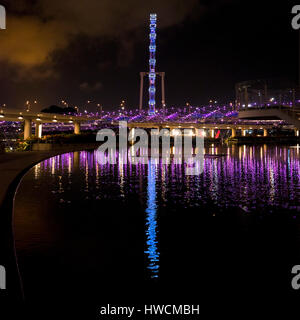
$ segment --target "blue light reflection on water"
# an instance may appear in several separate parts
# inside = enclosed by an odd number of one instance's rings
[[[147,228],[146,233],[147,239],[146,243],[147,245],[147,249],[144,253],[148,255],[149,262],[147,267],[151,272],[151,278],[158,278],[159,272],[159,256],[157,234],[157,206],[156,199],[157,195],[156,190],[156,170],[157,166],[153,161],[149,161],[148,166],[148,182],[147,191],[146,226]]]
[[[49,212],[49,217],[57,217],[51,212],[60,212],[60,216],[77,213],[80,217],[85,214],[86,207],[79,209],[81,205],[88,206],[93,213],[104,203],[115,203],[117,199],[121,206],[130,204],[133,209],[137,208],[144,213],[144,225],[140,227],[146,232],[142,240],[146,239],[142,252],[146,260],[145,268],[153,279],[162,277],[161,269],[166,260],[161,258],[162,252],[165,252],[166,245],[160,242],[160,236],[165,236],[166,232],[160,233],[160,226],[167,219],[164,212],[184,212],[181,217],[183,222],[190,217],[190,212],[196,212],[200,216],[204,210],[210,215],[214,216],[233,211],[242,216],[248,215],[262,220],[273,212],[291,212],[294,218],[300,211],[300,156],[299,147],[239,146],[233,145],[223,152],[215,148],[213,152],[206,149],[206,153],[226,153],[227,157],[205,158],[204,171],[201,176],[184,176],[182,166],[173,161],[168,165],[163,165],[161,161],[126,165],[120,162],[116,165],[109,164],[101,165],[97,162],[99,156],[98,152],[77,152],[60,155],[46,160],[35,166],[23,181],[16,203],[15,218],[17,229],[17,251],[26,253],[37,244],[37,236],[32,236],[31,232],[50,244],[52,240],[46,240],[51,225],[41,213]],[[46,229],[26,218],[34,212],[37,222],[41,221]],[[53,220],[56,225],[61,225],[59,221]],[[44,207],[45,200],[49,208]],[[110,213],[119,219],[118,215]],[[43,230],[43,233],[36,230]]]

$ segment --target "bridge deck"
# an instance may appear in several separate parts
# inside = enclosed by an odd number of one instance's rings
[[[24,120],[24,119],[28,119],[34,121],[38,121],[41,123],[49,123],[55,121],[62,123],[69,123],[70,121],[79,122],[84,122],[96,120],[100,120],[99,117],[93,117],[77,115],[67,115],[55,114],[39,112],[28,112],[23,110],[13,109],[1,109],[0,116],[0,121],[11,121],[20,122]]]
[[[260,108],[247,108],[244,110],[240,110],[238,116],[239,119],[278,119],[286,121],[289,124],[295,126],[295,128],[300,129],[300,108],[284,107],[280,106],[276,107],[272,106],[274,107]]]
[[[269,125],[263,124],[245,124],[241,123],[237,124],[227,123],[220,123],[216,124],[210,123],[198,123],[170,122],[132,122],[128,123],[128,128],[168,128],[172,129],[177,128],[186,129],[190,128],[201,129],[242,129],[246,130],[257,129],[268,129],[272,128],[272,124],[267,124]]]

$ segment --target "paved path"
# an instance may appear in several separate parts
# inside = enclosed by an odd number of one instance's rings
[[[94,144],[88,144],[90,145],[71,146],[67,146],[62,149],[53,151],[37,152],[30,151],[26,152],[19,152],[0,154],[0,265],[5,267],[7,275],[7,281],[6,290],[0,290],[0,306],[3,302],[8,305],[15,305],[19,303],[23,304],[23,294],[22,287],[17,265],[15,252],[13,230],[13,206],[16,190],[22,178],[31,167],[40,162],[53,156],[67,152],[91,149],[95,149],[96,145]]]

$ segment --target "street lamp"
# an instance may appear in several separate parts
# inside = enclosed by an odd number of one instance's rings
[[[102,105],[98,103],[97,106],[98,107],[100,108],[100,116],[102,116]]]
[[[26,112],[29,112],[30,110],[30,101],[27,100],[25,105],[26,107]]]
[[[188,113],[192,112],[191,111],[191,107],[189,102],[187,102],[186,105],[188,109]]]
[[[125,100],[122,100],[120,106],[122,111],[126,110],[125,109]]]

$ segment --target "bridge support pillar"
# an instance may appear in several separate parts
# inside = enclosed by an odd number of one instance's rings
[[[246,129],[242,129],[242,136],[244,136],[245,138],[246,134]]]
[[[237,129],[233,128],[231,130],[231,138],[235,138],[236,136],[236,130]]]
[[[293,130],[295,131],[295,136],[298,137],[299,137],[299,130],[297,129]]]
[[[263,136],[266,137],[268,136],[268,132],[267,129],[263,129]]]
[[[35,126],[35,137],[37,138],[41,138],[42,136],[42,123],[38,123],[38,121]]]
[[[32,127],[32,120],[30,119],[25,119],[24,124],[24,140],[30,139],[31,135]]]
[[[74,134],[80,134],[80,123],[78,122],[74,122]]]
[[[210,137],[213,138],[214,138],[215,134],[215,130],[214,129],[210,129],[209,132]]]

